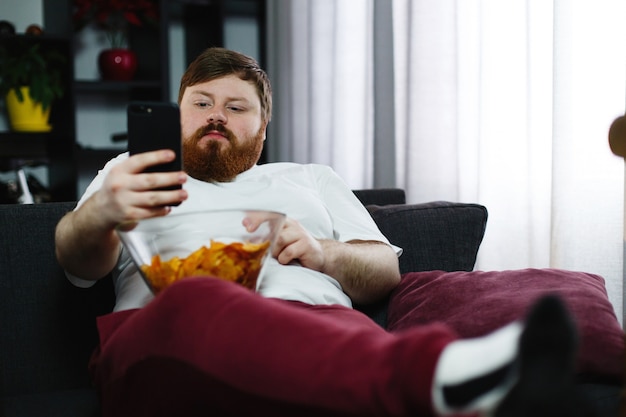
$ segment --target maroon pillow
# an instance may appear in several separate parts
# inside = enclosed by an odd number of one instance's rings
[[[401,283],[391,296],[388,314],[388,328],[393,331],[437,321],[446,323],[463,337],[474,337],[483,335],[517,319],[523,317],[532,303],[543,294],[552,293],[561,295],[578,325],[581,341],[577,371],[582,375],[592,377],[623,378],[624,335],[611,304],[608,299],[603,278],[593,274],[552,269],[525,269],[509,271],[485,272],[452,272],[436,271],[408,273],[404,275]]]

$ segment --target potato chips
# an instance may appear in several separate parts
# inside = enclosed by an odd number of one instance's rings
[[[255,243],[248,243],[236,242],[228,244],[212,240],[209,247],[203,246],[184,258],[174,257],[167,261],[162,261],[158,254],[153,256],[150,265],[142,265],[141,269],[145,277],[150,283],[155,294],[159,292],[172,283],[185,277],[202,276],[210,276],[238,283],[250,289],[255,290],[258,277],[261,267],[262,260],[271,242]]]

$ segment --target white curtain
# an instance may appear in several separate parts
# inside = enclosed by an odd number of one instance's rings
[[[373,59],[372,36],[373,18],[372,0],[307,0],[301,1],[275,0],[268,2],[268,37],[272,40],[268,49],[268,71],[273,82],[275,102],[274,117],[269,129],[268,159],[276,161],[314,162],[332,166],[349,183],[359,187],[371,187],[373,179],[373,92],[372,71]]]
[[[486,270],[551,267],[592,272],[603,276],[618,317],[623,320],[624,161],[610,153],[606,134],[613,119],[624,113],[626,90],[626,2],[620,0],[361,0],[271,0],[270,5],[270,59],[268,69],[276,87],[277,122],[270,147],[274,159],[331,164],[352,187],[393,186],[405,188],[409,202],[440,200],[477,202],[489,208],[489,223],[476,268]],[[394,104],[381,106],[378,84],[392,79]],[[385,73],[372,58],[380,55],[380,47],[392,52],[392,74]],[[395,155],[383,169],[372,165],[381,149],[395,149]],[[380,130],[378,115],[387,112],[393,116],[393,129]],[[376,180],[382,172],[394,171],[391,184]],[[380,28],[390,24],[393,35],[380,40]],[[392,18],[377,12],[383,4],[392,8]]]

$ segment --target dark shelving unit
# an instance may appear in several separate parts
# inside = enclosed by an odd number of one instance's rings
[[[76,170],[74,156],[74,143],[75,133],[73,91],[73,68],[71,40],[69,37],[48,35],[32,36],[19,34],[8,36],[0,36],[0,44],[10,47],[14,45],[29,45],[37,42],[43,50],[47,49],[56,50],[64,56],[68,57],[62,67],[62,75],[65,93],[63,97],[54,101],[51,108],[50,121],[52,131],[45,133],[33,133],[9,131],[0,132],[0,171],[16,171],[23,167],[46,165],[48,169],[48,179],[50,192],[57,201],[75,199]]]
[[[77,80],[75,83],[75,91],[77,94],[86,93],[96,93],[100,94],[108,92],[131,92],[134,90],[153,90],[153,92],[160,92],[162,87],[159,81],[142,80],[122,81],[103,81],[81,80]]]

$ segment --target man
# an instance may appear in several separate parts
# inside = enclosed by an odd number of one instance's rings
[[[56,231],[57,255],[72,282],[84,287],[113,272],[117,297],[115,312],[98,320],[101,343],[92,360],[92,375],[100,392],[104,416],[169,415],[289,415],[362,416],[479,413],[497,411],[498,415],[559,416],[559,395],[569,394],[567,381],[576,344],[571,321],[558,300],[549,298],[539,303],[524,324],[514,323],[483,339],[460,341],[451,330],[437,324],[390,335],[350,306],[373,302],[387,295],[400,281],[397,257],[401,250],[390,244],[346,185],[327,167],[286,163],[257,165],[271,116],[271,88],[267,76],[253,59],[226,49],[209,48],[188,67],[182,79],[178,99],[181,115],[184,173],[141,173],[149,166],[170,161],[175,156],[168,149],[130,156],[124,153],[108,163],[90,185],[74,211],[60,220]],[[193,278],[180,281],[153,298],[113,230],[118,223],[200,209],[219,209],[241,206],[285,212],[288,216],[257,294],[234,284],[215,279]],[[155,190],[182,183],[182,190]],[[537,349],[537,340],[547,345],[545,349]]]

